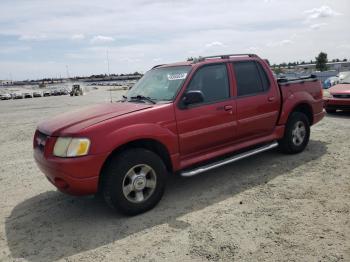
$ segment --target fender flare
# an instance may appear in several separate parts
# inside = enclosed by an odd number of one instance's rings
[[[283,101],[283,104],[280,117],[279,120],[278,125],[284,125],[286,124],[291,113],[294,112],[297,107],[301,105],[307,105],[308,107],[311,111],[311,115],[313,115],[313,109],[311,104],[315,102],[316,101],[312,95],[306,92],[298,92],[296,93],[291,93],[285,101]]]
[[[145,139],[151,139],[156,141],[164,145],[167,149],[170,155],[173,154],[178,153],[179,149],[178,142],[178,138],[176,134],[172,132],[168,129],[156,124],[136,124],[132,125],[118,129],[106,135],[104,139],[107,141],[110,141],[106,151],[111,152],[123,145],[129,143],[133,141]]]

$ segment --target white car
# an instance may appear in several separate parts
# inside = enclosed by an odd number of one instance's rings
[[[1,96],[0,94],[0,99],[3,100],[8,100],[12,99],[11,95],[9,94],[2,94]]]
[[[17,93],[16,92],[13,98],[14,99],[23,99],[23,94]]]
[[[339,79],[340,83],[342,83],[342,82],[345,78],[349,78],[350,76],[350,71],[344,71],[346,72],[341,72],[337,75]]]

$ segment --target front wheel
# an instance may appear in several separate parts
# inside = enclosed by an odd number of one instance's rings
[[[127,215],[135,215],[151,209],[159,202],[164,192],[167,170],[161,158],[156,154],[148,150],[140,148],[134,148],[122,152],[111,159],[110,163],[106,169],[105,178],[103,184],[103,194],[106,201],[110,206]]]
[[[286,127],[284,137],[279,141],[279,145],[282,152],[290,154],[294,154],[302,152],[304,150],[308,143],[310,135],[310,125],[308,119],[306,115],[300,112],[293,112],[289,118]]]

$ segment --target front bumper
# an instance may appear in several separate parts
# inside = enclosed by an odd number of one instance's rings
[[[36,148],[34,150],[34,158],[40,170],[44,173],[48,180],[62,192],[73,195],[88,195],[97,193],[100,172],[106,157],[105,155],[95,155],[73,158],[61,158],[52,156],[47,158],[40,149]]]
[[[325,99],[324,100],[324,107],[328,109],[333,109],[346,110],[350,110],[350,99],[348,98],[327,98]]]

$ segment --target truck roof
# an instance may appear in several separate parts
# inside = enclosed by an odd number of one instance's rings
[[[260,57],[255,54],[226,54],[222,55],[208,56],[204,57],[192,58],[186,61],[173,63],[156,65],[151,69],[159,68],[177,66],[192,66],[200,64],[204,64],[221,62],[225,61],[246,60],[250,60],[253,58],[257,59],[256,58],[260,59]]]

